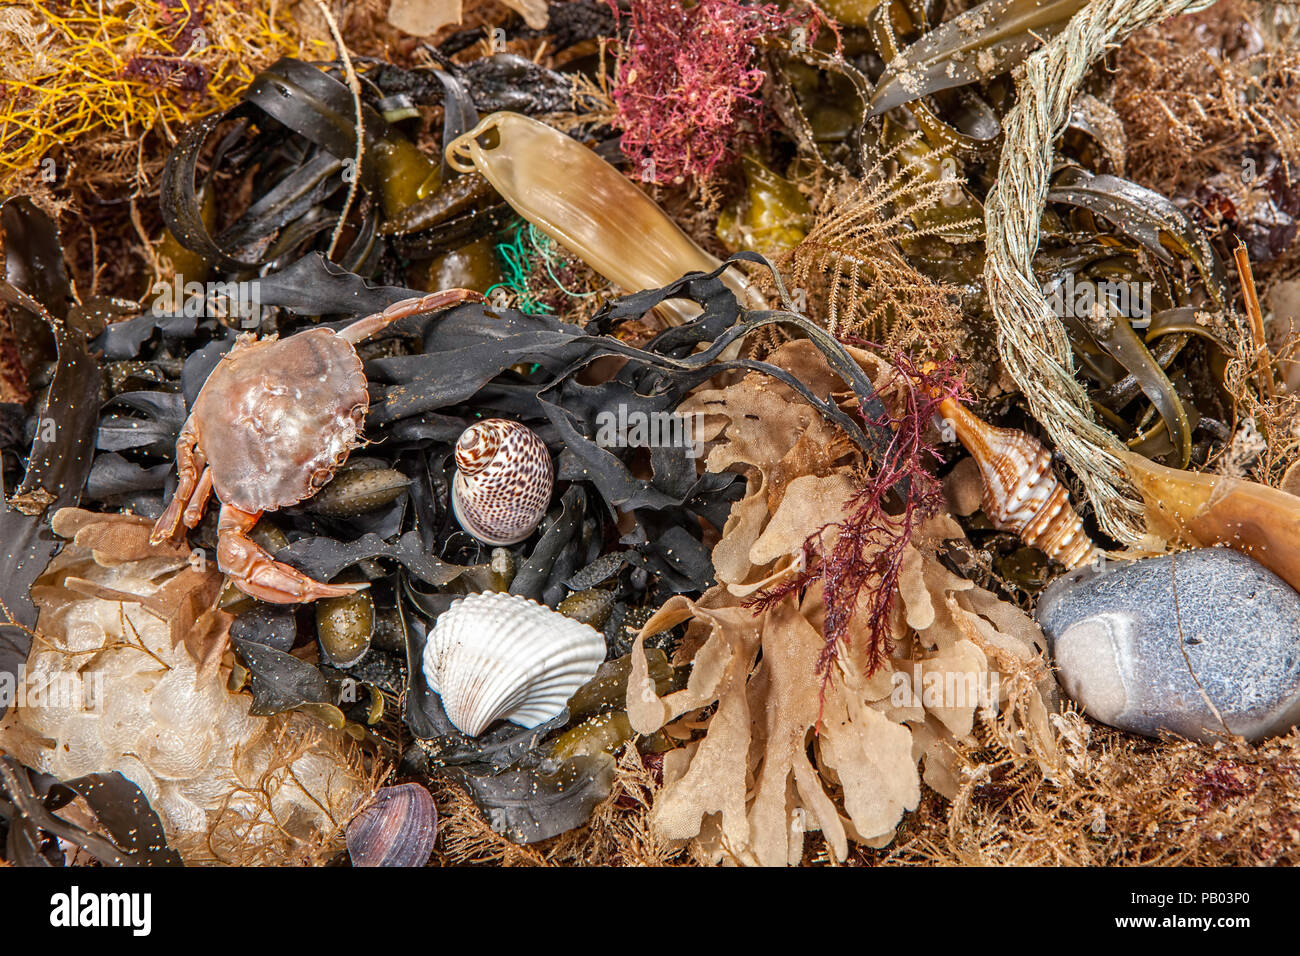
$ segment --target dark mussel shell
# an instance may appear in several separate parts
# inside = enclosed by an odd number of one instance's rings
[[[428,791],[418,783],[409,783],[381,788],[372,803],[349,823],[346,833],[347,850],[354,867],[423,867],[430,859],[436,838],[437,820],[435,805]]]

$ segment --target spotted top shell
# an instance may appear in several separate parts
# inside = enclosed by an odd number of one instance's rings
[[[553,467],[547,447],[532,430],[517,422],[500,419],[487,419],[471,426],[460,437],[455,448],[456,471],[452,488],[452,506],[457,520],[467,532],[487,544],[502,545],[517,543],[530,535],[544,515],[550,500],[554,481]]]
[[[225,356],[211,373],[195,402],[193,416],[202,423],[204,447],[214,452],[207,461],[219,499],[253,514],[290,506],[314,495],[346,460],[364,426],[369,399],[362,363],[351,343],[329,328],[312,328],[284,340],[243,338],[244,345]]]

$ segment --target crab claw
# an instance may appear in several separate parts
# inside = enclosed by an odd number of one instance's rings
[[[308,603],[319,599],[345,596],[366,588],[369,584],[333,585],[319,582],[288,565],[277,561],[247,535],[260,517],[260,513],[250,514],[223,502],[218,525],[218,567],[230,576],[237,588],[249,595],[265,602],[281,604]]]
[[[212,490],[212,475],[207,466],[206,459],[198,447],[199,435],[192,417],[185,422],[179,435],[176,447],[177,457],[178,486],[168,506],[156,522],[150,536],[151,543],[155,545],[175,539],[182,524],[189,528],[195,527],[201,519],[204,507]]]

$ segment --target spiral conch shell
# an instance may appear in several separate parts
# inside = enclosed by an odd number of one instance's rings
[[[594,676],[606,653],[605,639],[598,631],[521,596],[493,592],[474,594],[458,600],[438,618],[424,648],[423,669],[429,688],[439,694],[448,719],[466,735],[477,736],[496,720],[504,719],[530,729],[561,713],[574,693]]]
[[[536,434],[520,423],[501,419],[488,419],[471,425],[460,437],[455,448],[456,469],[451,495],[454,514],[463,529],[481,541],[494,546],[518,543],[532,533],[544,514],[550,501],[554,478],[551,460],[546,446]]]
[[[1067,568],[1075,568],[1094,559],[1097,549],[1083,528],[1081,519],[1071,506],[1068,493],[1052,471],[1050,454],[1035,438],[1019,430],[994,427],[982,421],[951,398],[940,403],[939,412],[952,425],[957,437],[974,458],[980,470],[984,488],[981,507],[995,528],[1016,533],[1029,545],[1038,548]]]

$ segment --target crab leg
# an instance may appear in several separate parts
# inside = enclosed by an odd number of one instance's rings
[[[186,513],[196,492],[201,484],[201,473],[206,473],[206,459],[197,448],[199,436],[192,418],[186,421],[178,437],[176,448],[177,458],[178,485],[171,501],[156,522],[150,536],[151,543],[156,545],[175,537],[182,521],[182,514]],[[210,475],[206,475],[206,489],[203,494],[205,499],[210,487]],[[201,514],[202,504],[201,500],[198,506]]]
[[[369,585],[333,585],[320,583],[288,565],[274,560],[269,553],[247,536],[262,514],[248,513],[223,502],[218,523],[218,567],[230,576],[234,584],[246,594],[263,601],[280,604],[307,603],[318,599],[344,596],[362,589]]]
[[[397,321],[410,316],[439,310],[468,301],[486,301],[481,293],[465,289],[451,289],[399,301],[389,306],[382,312],[361,319],[344,328],[337,333],[346,340],[355,345]]]
[[[213,483],[213,474],[210,467],[204,467],[199,479],[195,490],[184,510],[182,517],[182,523],[188,528],[192,529],[197,526],[202,519],[205,508],[212,491]]]

